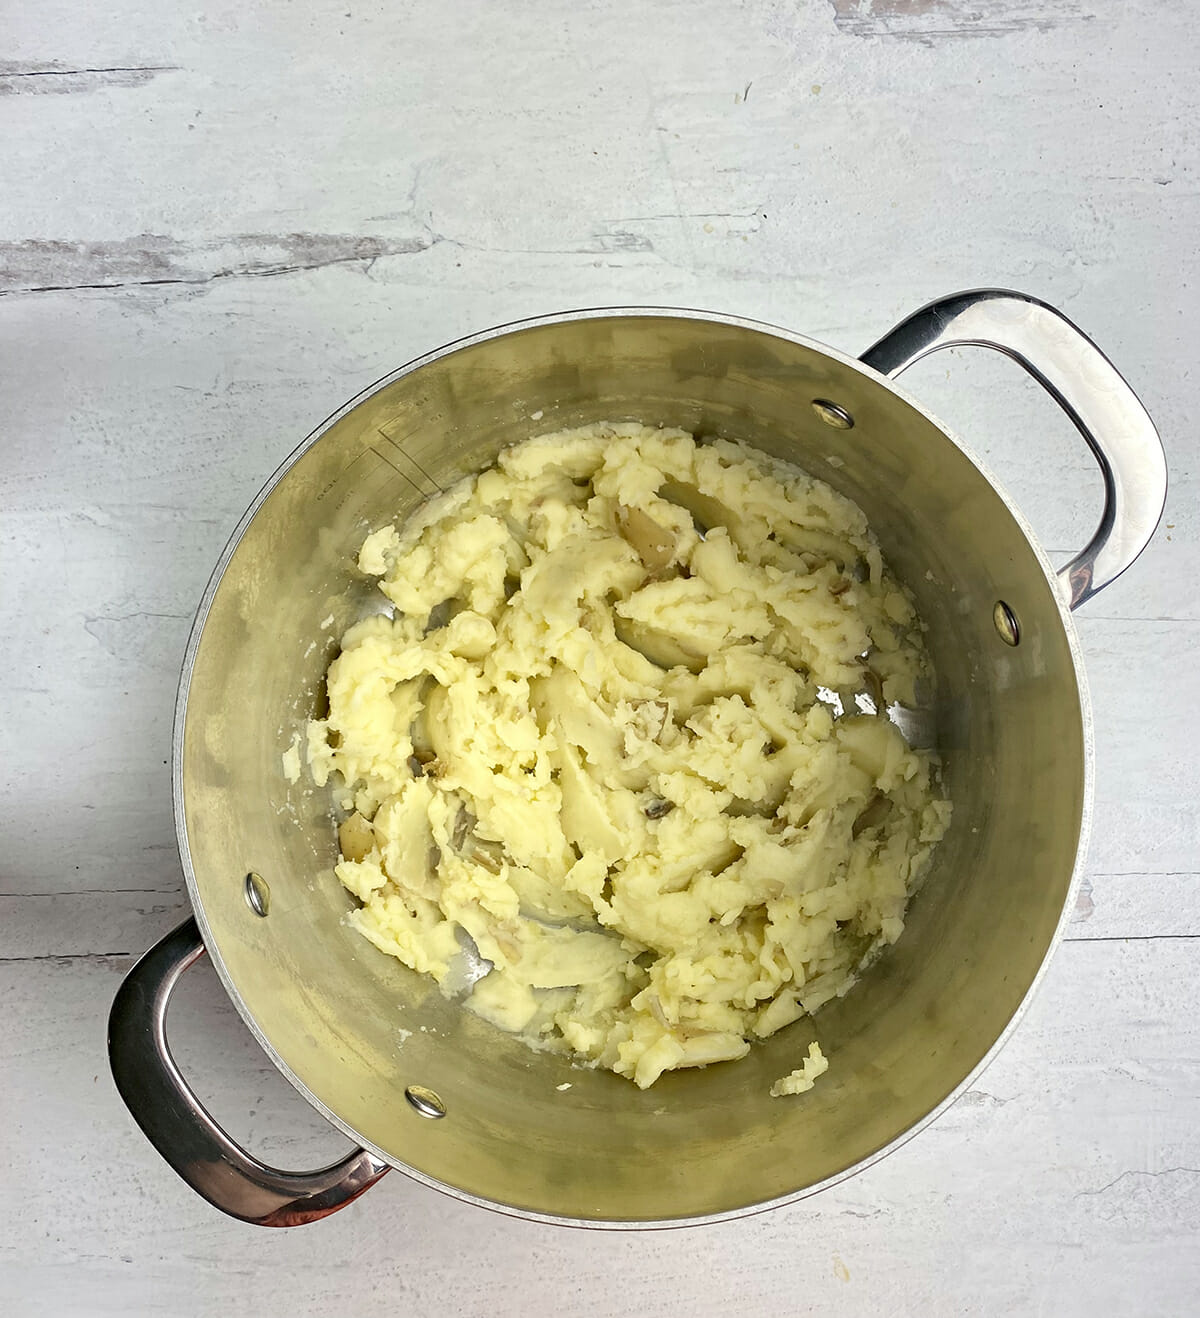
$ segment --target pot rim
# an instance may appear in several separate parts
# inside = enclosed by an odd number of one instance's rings
[[[189,897],[208,955],[239,1016],[280,1073],[329,1123],[378,1159],[411,1179],[460,1201],[504,1215],[555,1226],[609,1230],[661,1230],[715,1224],[771,1211],[800,1201],[843,1182],[873,1166],[929,1126],[969,1090],[1004,1047],[1027,1012],[1070,920],[1085,868],[1093,814],[1095,747],[1091,704],[1077,630],[1049,559],[1021,511],[981,458],[904,388],[856,357],[801,334],[751,318],[695,309],[651,306],[581,308],[512,321],[452,341],[410,361],[365,387],[321,422],[275,469],[242,515],[214,567],[199,604],[187,642],[175,706],[172,743],[172,796],[178,848]],[[1006,1026],[971,1072],[940,1103],[882,1147],[831,1177],[778,1197],[713,1214],[644,1220],[580,1218],[544,1213],[480,1197],[417,1170],[368,1141],[316,1096],[280,1057],[249,1010],[218,949],[200,897],[188,842],[183,789],[183,738],[191,679],[203,630],[229,561],[260,508],[294,464],[346,415],[373,394],[435,361],[482,342],[533,329],[585,319],[662,318],[699,321],[769,335],[823,354],[885,386],[937,428],[987,480],[1025,536],[1043,572],[1058,609],[1073,666],[1081,712],[1083,787],[1079,834],[1073,869],[1058,922],[1038,969]]]

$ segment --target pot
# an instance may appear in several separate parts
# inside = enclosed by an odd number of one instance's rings
[[[1092,730],[1072,612],[1129,566],[1154,534],[1167,480],[1162,445],[1144,408],[1103,354],[1059,312],[1023,294],[981,290],[929,304],[856,359],[797,335],[736,318],[672,310],[584,311],[506,326],[453,344],[399,369],[338,411],[293,453],[254,501],[221,557],[200,605],[183,666],[174,736],[174,800],[180,855],[195,915],[132,968],[112,1007],[108,1048],[117,1086],[135,1118],[169,1164],[217,1208],[250,1222],[284,1226],[321,1217],[353,1199],[391,1167],[467,1201],[548,1222],[624,1227],[674,1225],[733,1217],[806,1196],[870,1164],[927,1124],[969,1085],[1011,1031],[1059,936],[1082,863],[1092,792]],[[938,747],[955,816],[898,941],[848,995],[754,1048],[743,1061],[667,1076],[645,1093],[614,1075],[539,1053],[444,999],[434,984],[371,948],[343,919],[353,902],[332,874],[337,850],[327,792],[284,781],[279,757],[322,699],[323,674],[347,625],[379,607],[375,586],[352,567],[360,540],[528,435],[603,419],[635,419],[737,438],[801,466],[858,502],[925,621],[937,678],[927,709],[892,711],[914,738]],[[965,343],[994,347],[1020,362],[1071,416],[1104,473],[1105,511],[1093,541],[1057,572],[979,461],[891,380],[927,352]],[[288,1173],[265,1167],[231,1142],[205,1112],[171,1059],[164,1032],[166,1006],[179,976],[206,951],[247,1026],[295,1088],[361,1147],[317,1173]],[[832,1065],[803,1101],[770,1099],[770,1082],[795,1067],[815,1036]]]

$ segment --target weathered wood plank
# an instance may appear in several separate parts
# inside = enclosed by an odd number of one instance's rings
[[[158,867],[164,877],[160,886],[152,888],[70,888],[71,876],[62,876],[63,889],[50,892],[0,892],[0,961],[44,960],[138,955],[192,913],[172,843],[166,843]],[[1064,937],[1077,941],[1200,937],[1200,913],[1196,896],[1200,888],[1200,872],[1166,874],[1150,873],[1087,874]]]
[[[969,1094],[934,1126],[875,1168],[823,1195],[764,1217],[691,1232],[589,1235],[512,1221],[454,1203],[394,1174],[344,1214],[297,1232],[256,1232],[221,1218],[179,1183],[124,1114],[105,1071],[94,1008],[115,990],[125,959],[0,966],[8,1023],[0,1047],[7,1086],[0,1143],[12,1179],[24,1192],[0,1202],[0,1273],[16,1294],[55,1314],[309,1312],[351,1302],[360,1314],[628,1313],[631,1295],[643,1311],[682,1317],[738,1303],[744,1312],[876,1312],[992,1313],[1188,1312],[1200,1286],[1200,944],[1190,941],[1066,944],[1015,1038]],[[298,1166],[335,1155],[343,1145],[289,1089],[257,1050],[208,971],[196,971],[171,1022],[180,1063],[234,1134],[279,1164]]]
[[[11,305],[28,332],[15,353],[16,370],[0,381],[0,406],[15,418],[0,488],[0,549],[15,625],[0,635],[0,661],[15,675],[8,718],[0,728],[11,762],[24,765],[3,802],[9,836],[4,885],[15,891],[59,892],[100,887],[159,887],[172,863],[167,762],[174,691],[192,611],[229,530],[263,478],[323,413],[387,366],[438,338],[428,325],[398,332],[394,317],[375,306],[374,335],[351,325],[349,293],[363,277],[338,268],[273,283],[282,329],[266,339],[231,281],[189,308],[170,300],[153,311],[164,333],[149,350],[141,350],[141,304],[148,292],[76,294],[65,318],[51,304],[67,296]],[[1097,724],[1097,815],[1089,867],[1096,873],[1193,872],[1200,842],[1191,786],[1200,776],[1198,741],[1172,701],[1196,708],[1196,677],[1185,657],[1198,643],[1192,564],[1200,571],[1194,451],[1173,454],[1174,485],[1167,527],[1137,568],[1079,615]],[[1082,447],[1077,441],[1060,449],[1050,479],[1018,491],[1034,522],[1053,523]],[[19,382],[36,377],[38,345],[51,333],[68,345],[75,365],[57,390],[25,398]],[[231,376],[225,355],[231,346],[262,375]],[[986,398],[965,392],[963,412],[988,417]],[[1010,434],[1002,451],[1015,470],[1023,464],[1018,438]],[[44,444],[46,435],[64,436],[71,456],[61,461]],[[1003,439],[993,415],[982,429],[989,446]],[[138,388],[124,388],[128,363],[137,361]],[[332,305],[340,309],[327,325],[316,323]],[[1087,519],[1087,500],[1078,499],[1075,513]]]
[[[0,1305],[14,1315],[236,1313],[696,1315],[714,1313],[1193,1313],[1200,1305],[1200,1048],[1198,1007],[1196,580],[1200,580],[1200,402],[1193,362],[1200,330],[1194,6],[1182,0],[1095,5],[1024,0],[872,0],[627,3],[317,5],[52,0],[9,8],[0,73],[0,665],[8,678],[0,727],[0,960],[0,1152],[13,1192],[0,1199]],[[1059,305],[1098,340],[1145,399],[1168,444],[1173,481],[1164,530],[1138,567],[1079,616],[1097,723],[1097,811],[1087,884],[1034,1009],[984,1079],[936,1126],[865,1176],[793,1209],[703,1232],[617,1236],[556,1232],[472,1211],[393,1175],[348,1212],[304,1232],[256,1233],[219,1218],[174,1179],[123,1113],[105,1073],[103,1016],[129,956],[184,915],[166,775],[174,685],[191,614],[227,534],[263,479],[322,416],[391,367],[466,332],[562,307],[630,303],[703,306],[787,325],[856,351],[923,300],[980,283],[1016,285]],[[1078,435],[1009,363],[965,350],[920,363],[903,384],[970,442],[1006,485],[1057,562],[1084,543],[1100,510],[1100,482]],[[281,1164],[314,1164],[343,1147],[266,1063],[207,970],[187,976],[171,1025],[180,1060],[233,1133]]]

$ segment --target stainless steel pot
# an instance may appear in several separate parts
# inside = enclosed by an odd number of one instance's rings
[[[1161,514],[1167,484],[1163,449],[1146,411],[1102,353],[1058,312],[1024,295],[989,290],[952,297],[918,311],[857,360],[798,336],[735,318],[658,310],[585,311],[494,329],[406,365],[341,409],[295,451],[253,503],[224,551],[199,608],[181,679],[174,743],[174,798],[180,853],[195,914],[132,969],[111,1010],[109,1050],[118,1089],[152,1143],[189,1184],[227,1214],[271,1226],[311,1221],[353,1199],[391,1166],[463,1199],[545,1221],[603,1226],[658,1226],[731,1217],[805,1196],[871,1163],[927,1124],[968,1085],[1011,1030],[1057,939],[1082,861],[1091,800],[1092,730],[1071,611],[1119,575],[1147,545]],[[740,438],[822,476],[864,508],[896,572],[915,592],[937,669],[937,692],[922,722],[935,730],[956,815],[900,940],[853,992],[729,1065],[668,1075],[647,1093],[606,1072],[572,1070],[448,1003],[431,983],[369,947],[342,919],[352,902],[331,873],[336,850],[326,793],[284,782],[279,754],[321,699],[322,676],[345,626],[375,606],[374,587],[351,567],[360,539],[532,432],[624,417]],[[1101,465],[1107,494],[1100,527],[1089,546],[1056,573],[1011,505],[965,447],[890,380],[927,352],[964,342],[998,348],[1030,371],[1069,413]],[[301,1175],[268,1169],[235,1146],[206,1114],[171,1060],[163,1029],[167,1002],[180,974],[206,950],[248,1027],[299,1092],[362,1147],[336,1166]],[[768,1098],[770,1081],[794,1067],[816,1033],[832,1067],[803,1102]]]

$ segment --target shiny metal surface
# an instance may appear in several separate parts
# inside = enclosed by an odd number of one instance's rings
[[[1011,646],[1016,646],[1020,641],[1020,628],[1018,620],[1010,607],[1003,601],[997,601],[993,611],[993,619],[998,634],[1005,643]]]
[[[166,1040],[165,1023],[169,999],[182,974],[205,952],[195,920],[187,920],[141,958],[123,982],[111,1009],[108,1036],[110,1062],[119,1092],[151,1143],[192,1189],[227,1214],[257,1225],[279,1227],[299,1225],[324,1218],[359,1196],[390,1168],[362,1148],[339,1162],[312,1173],[285,1173],[268,1167],[241,1150],[221,1130],[195,1096],[174,1063]]]
[[[1157,528],[1167,496],[1167,469],[1163,447],[1154,424],[1132,389],[1098,347],[1059,311],[1030,296],[1005,290],[989,289],[963,293],[932,302],[902,322],[864,354],[861,360],[892,379],[924,356],[943,348],[970,345],[992,348],[1010,356],[1043,385],[1070,417],[1095,455],[1105,483],[1105,507],[1097,531],[1089,543],[1057,574],[1072,608],[1077,607],[1123,573],[1143,551]]]
[[[811,405],[816,415],[826,424],[833,428],[846,430],[853,428],[854,422],[853,418],[842,406],[823,399],[814,399]]]
[[[1073,627],[1051,569],[1016,512],[960,444],[900,390],[855,360],[797,336],[739,320],[675,311],[584,312],[500,329],[443,349],[394,373],[330,418],[277,473],[243,519],[214,574],[197,616],[181,685],[175,739],[175,803],[183,864],[204,940],[239,1012],[283,1072],[340,1128],[409,1175],[471,1201],[554,1222],[650,1227],[733,1216],[811,1193],[878,1158],[932,1119],[978,1071],[1011,1028],[1057,937],[1086,837],[1091,787],[1090,721]],[[360,539],[531,433],[608,418],[632,418],[742,439],[811,470],[859,503],[924,616],[938,675],[921,723],[935,730],[956,818],[911,909],[905,934],[849,996],[777,1035],[735,1065],[668,1075],[650,1091],[530,1050],[444,999],[434,985],[374,950],[343,922],[352,901],[331,873],[337,849],[326,793],[282,779],[279,756],[322,702],[322,676],[346,625],[380,606],[374,588],[352,565]],[[831,1069],[803,1102],[770,1099],[769,1083],[792,1068],[817,1036]],[[1013,649],[997,635],[992,610],[1003,598],[1020,618],[1021,644]],[[270,915],[253,915],[242,893],[250,869],[270,883]],[[830,429],[807,404],[833,398],[855,418],[853,430]],[[424,1121],[404,1094],[418,1085],[437,1093],[447,1116]]]
[[[269,887],[259,874],[252,872],[247,874],[244,883],[245,896],[248,905],[253,912],[260,917],[264,918],[269,914],[270,896]]]

